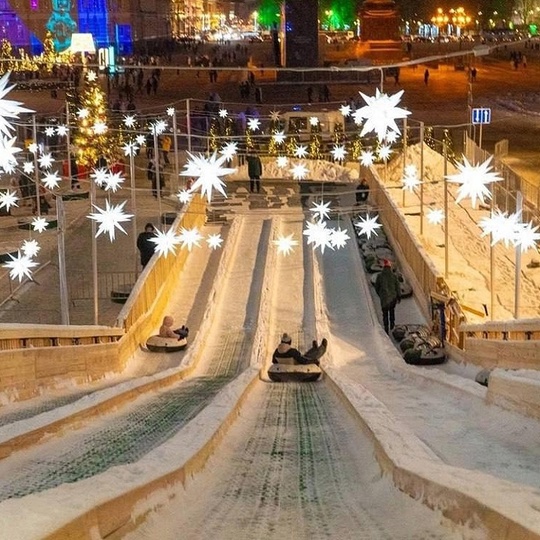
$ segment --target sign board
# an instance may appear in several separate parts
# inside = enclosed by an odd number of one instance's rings
[[[491,124],[491,108],[472,108],[472,124]]]

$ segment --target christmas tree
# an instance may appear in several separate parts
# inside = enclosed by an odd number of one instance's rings
[[[7,39],[2,39],[0,49],[0,73],[3,74],[9,71],[13,70],[16,64],[12,50],[12,45]]]
[[[97,74],[93,71],[88,71],[83,81],[83,87],[80,94],[75,93],[68,97],[72,114],[76,120],[72,142],[76,149],[75,155],[78,163],[90,168],[95,167],[99,158],[104,157],[109,163],[113,163],[118,159],[120,152],[120,146],[116,136],[109,130],[106,98],[98,83]]]
[[[220,133],[220,129],[219,122],[218,118],[211,118],[209,133],[210,138],[209,141],[209,148],[211,152],[216,152],[219,147],[219,141],[218,143]]]
[[[363,147],[362,137],[360,135],[360,129],[358,129],[353,139],[350,143],[349,148],[349,153],[353,160],[359,160]]]
[[[54,45],[54,41],[52,35],[50,31],[48,31],[45,38],[43,42],[43,47],[42,58],[48,73],[51,73],[54,65],[56,61],[56,54]]]
[[[433,136],[433,127],[426,126],[424,132],[424,141],[427,146],[433,149],[435,149],[435,140]]]
[[[310,119],[311,130],[309,146],[309,157],[313,159],[321,159],[322,155],[322,145],[321,128],[320,123],[317,117]]]
[[[443,134],[443,144],[445,148],[447,158],[451,163],[456,164],[457,161],[454,148],[453,140],[450,134],[448,129],[444,129]]]

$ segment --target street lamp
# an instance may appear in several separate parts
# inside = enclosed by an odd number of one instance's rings
[[[463,28],[470,24],[472,18],[466,14],[463,7],[459,7],[456,9],[451,9],[450,12],[452,15],[451,19],[453,24],[456,28],[456,34],[459,38],[461,36],[461,32]]]
[[[252,15],[253,19],[253,30],[254,32],[258,32],[258,18],[259,14],[258,11],[254,11]]]
[[[439,34],[439,35],[442,34],[442,29],[443,29],[445,25],[447,25],[449,21],[449,17],[445,14],[442,8],[438,8],[437,13],[431,20],[432,23],[437,26]]]

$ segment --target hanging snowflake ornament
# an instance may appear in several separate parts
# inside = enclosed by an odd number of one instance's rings
[[[69,130],[69,128],[65,125],[58,125],[56,129],[56,134],[59,136],[63,137],[67,135]]]
[[[321,201],[320,203],[313,203],[313,208],[309,209],[313,213],[313,217],[317,219],[318,221],[322,221],[329,218],[329,212],[330,202],[325,203]]]
[[[193,196],[193,195],[190,191],[186,190],[180,190],[176,195],[180,203],[186,204],[190,202]]]
[[[377,89],[375,97],[371,97],[359,92],[366,103],[366,105],[355,111],[355,119],[366,119],[360,134],[361,137],[371,132],[375,132],[380,143],[385,139],[386,135],[389,130],[393,131],[399,134],[401,133],[396,123],[396,120],[405,118],[412,113],[397,106],[400,101],[404,91],[402,90],[395,94],[390,96]]]
[[[392,151],[391,147],[385,144],[379,147],[377,153],[379,159],[385,162],[388,161],[389,158],[392,152]]]
[[[93,132],[97,135],[101,135],[106,133],[108,131],[108,127],[106,123],[102,121],[96,121],[92,127]]]
[[[182,248],[186,247],[190,252],[194,246],[200,247],[200,242],[203,238],[199,231],[196,227],[190,229],[182,227],[180,231],[179,237],[180,243]]]
[[[126,115],[125,117],[124,115],[123,121],[124,125],[128,128],[132,128],[136,125],[136,121],[135,116],[131,115]]]
[[[46,136],[49,137],[51,137],[55,135],[55,127],[53,126],[47,126],[44,131]]]
[[[491,235],[491,245],[494,245],[500,241],[504,243],[506,247],[515,243],[516,232],[521,221],[521,217],[519,213],[508,214],[497,209],[495,211],[491,212],[489,217],[484,217],[480,219],[478,223],[483,232],[482,231],[481,237]]]
[[[134,142],[126,142],[123,147],[123,151],[125,156],[133,156],[137,155],[139,148]]]
[[[332,157],[333,155],[334,160],[339,161],[344,161],[346,156],[347,152],[344,146],[342,145],[334,145],[333,149],[331,151]]]
[[[206,241],[209,247],[209,248],[214,250],[220,248],[222,243],[223,243],[223,239],[220,234],[212,234],[207,237]]]
[[[440,209],[429,209],[427,215],[427,219],[430,224],[436,225],[442,223],[442,222],[444,218],[444,211]]]
[[[218,114],[220,118],[227,118],[228,114],[228,111],[225,109],[220,109]]]
[[[421,184],[421,182],[417,174],[416,167],[410,168],[405,167],[405,174],[402,180],[402,189],[407,190],[411,192]]]
[[[114,193],[120,188],[122,183],[124,183],[124,179],[121,172],[113,173],[111,172],[106,175],[102,187],[107,191],[111,191]]]
[[[106,168],[102,167],[101,168],[93,169],[93,171],[90,175],[90,177],[99,188],[103,187],[103,186],[107,180],[109,173],[109,172]]]
[[[303,233],[307,238],[308,245],[313,244],[313,249],[321,248],[321,253],[323,253],[327,247],[333,250],[332,239],[333,229],[327,227],[326,221],[318,221],[316,222],[306,222],[306,229],[304,229]]]
[[[6,191],[0,191],[0,209],[5,208],[7,212],[13,207],[18,207],[17,201],[19,200],[17,196],[15,191],[10,191],[9,189]]]
[[[16,101],[3,99],[16,85],[7,86],[9,78],[10,72],[6,72],[0,79],[0,134],[10,137],[12,132],[15,128],[10,123],[8,119],[15,119],[19,117],[19,114],[33,112],[32,110],[19,106],[23,103]]]
[[[492,156],[479,165],[471,165],[465,156],[463,156],[463,163],[457,163],[458,173],[454,175],[449,175],[445,178],[450,182],[460,184],[457,194],[456,203],[458,203],[465,198],[470,197],[472,208],[476,208],[476,203],[477,199],[483,204],[485,204],[485,198],[491,199],[491,193],[486,186],[490,183],[503,180],[492,168],[491,164]]]
[[[272,122],[278,122],[280,119],[281,115],[280,111],[278,111],[274,110],[270,112],[270,118]]]
[[[276,159],[276,164],[278,168],[285,168],[288,164],[289,161],[287,156],[278,156]]]
[[[40,233],[44,232],[47,228],[49,224],[46,218],[40,216],[33,218],[33,219],[31,224],[34,231]]]
[[[294,150],[294,154],[296,157],[301,159],[306,157],[308,154],[308,149],[306,145],[298,145]]]
[[[531,222],[527,223],[520,223],[516,231],[515,235],[514,244],[519,247],[521,252],[524,253],[529,250],[537,248],[537,243],[540,239],[540,233],[538,233],[539,226],[536,226]]]
[[[30,174],[34,172],[35,168],[34,163],[32,162],[24,162],[23,165],[23,172],[27,174]]]
[[[277,145],[283,144],[286,139],[286,136],[284,132],[282,131],[278,131],[272,135],[272,138]]]
[[[332,230],[331,237],[330,242],[331,240],[332,247],[340,249],[344,247],[350,238],[346,230],[342,230],[340,227]]]
[[[373,151],[369,150],[364,150],[363,152],[362,150],[360,157],[360,161],[361,165],[367,167],[371,166],[374,162],[375,158]]]
[[[24,277],[31,279],[32,277],[32,273],[31,269],[39,265],[38,263],[33,261],[30,257],[18,251],[16,258],[10,254],[11,261],[6,262],[3,266],[6,268],[10,269],[9,275],[12,280],[18,279],[20,283]]]
[[[260,125],[260,120],[256,118],[250,118],[248,121],[248,128],[252,131],[256,131],[259,129]]]
[[[55,161],[51,153],[44,153],[39,156],[37,161],[38,161],[39,166],[44,169],[49,169]]]
[[[17,163],[17,158],[14,156],[18,153],[22,151],[20,148],[13,146],[16,142],[16,138],[9,139],[2,136],[0,138],[0,167],[7,173],[13,172],[14,167]]]
[[[184,171],[179,175],[197,178],[190,191],[195,191],[200,188],[202,197],[206,195],[208,202],[211,202],[212,190],[215,189],[225,197],[227,196],[224,190],[225,184],[220,177],[234,173],[237,170],[233,168],[222,167],[226,159],[224,156],[217,157],[216,151],[208,158],[201,154],[196,155],[188,152],[189,158]]]
[[[171,117],[175,115],[175,111],[176,112],[174,107],[168,107],[166,111],[167,115]]]
[[[223,148],[220,150],[220,154],[226,158],[226,160],[231,160],[234,155],[236,155],[238,148],[238,143],[236,142],[230,142],[226,144],[225,144]]]
[[[383,226],[378,222],[378,216],[370,217],[368,213],[365,217],[359,216],[358,221],[354,222],[354,226],[358,229],[358,235],[365,235],[369,239],[373,235],[378,235],[377,230]]]
[[[157,230],[154,238],[150,238],[150,242],[157,244],[155,250],[159,257],[160,256],[167,257],[169,253],[174,254],[176,253],[176,247],[180,242],[180,238],[171,227],[167,232],[164,232]]]
[[[350,105],[341,105],[339,110],[343,117],[347,117],[351,115],[351,109]]]
[[[21,251],[28,257],[32,258],[36,256],[39,252],[41,248],[38,243],[35,239],[31,239],[33,240],[25,240],[22,245],[21,247]]]
[[[133,215],[124,213],[124,207],[127,201],[121,203],[116,205],[111,205],[107,199],[106,202],[106,208],[102,209],[95,205],[92,206],[98,211],[87,216],[93,220],[100,224],[95,236],[97,238],[102,234],[107,233],[111,242],[115,239],[116,228],[125,234],[127,234],[121,224],[130,221]]]
[[[277,246],[277,250],[278,254],[289,255],[299,243],[296,239],[295,241],[293,234],[289,234],[291,235],[285,236],[280,235],[277,239],[273,241],[273,244]]]
[[[305,178],[309,172],[307,167],[302,163],[299,163],[294,165],[290,171],[292,175],[295,180],[301,180]]]
[[[46,174],[43,176],[42,181],[45,187],[50,190],[54,189],[58,187],[61,179],[57,170]]]

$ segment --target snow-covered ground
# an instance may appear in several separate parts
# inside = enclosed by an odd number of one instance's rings
[[[276,210],[254,212],[232,228],[222,257],[199,252],[188,259],[185,286],[197,287],[196,276],[209,276],[220,284],[210,295],[208,286],[202,296],[193,291],[171,299],[170,310],[180,322],[191,317],[206,331],[193,342],[191,352],[203,351],[203,360],[195,377],[163,393],[142,398],[128,409],[115,412],[84,429],[9,457],[2,462],[0,492],[13,497],[0,503],[0,526],[9,539],[41,538],[50,530],[52,521],[71,518],[88,506],[118,496],[122,491],[178,467],[208,434],[253,375],[247,365],[269,358],[279,334],[287,330],[302,347],[323,327],[330,343],[323,365],[340,384],[364,396],[372,418],[394,417],[400,430],[417,435],[431,459],[468,470],[477,478],[480,472],[511,482],[515,494],[540,488],[539,457],[540,423],[483,403],[485,390],[467,379],[438,370],[406,366],[393,344],[380,327],[378,311],[354,240],[341,249],[318,253],[301,243],[290,256],[277,255],[272,241],[277,230],[300,238],[303,224],[299,207],[276,215]],[[229,434],[199,477],[157,495],[139,508],[134,519],[155,508],[131,538],[177,538],[180,531],[185,538],[373,538],[483,538],[481,530],[451,530],[440,525],[441,516],[395,490],[376,464],[373,447],[356,420],[324,382],[306,385],[275,385],[258,381]],[[142,354],[131,366],[133,376],[144,375],[144,360],[157,363],[148,371],[179,368],[174,361]],[[419,316],[413,300],[408,298],[398,306],[397,321]],[[477,260],[462,258],[461,269],[478,268]],[[103,467],[101,462],[111,448],[119,455]],[[155,434],[165,417],[170,426]],[[158,410],[164,410],[160,421],[153,424]],[[95,471],[81,475],[90,462]],[[342,221],[353,238],[352,224]],[[205,307],[194,305],[204,297]],[[145,430],[137,431],[134,427],[145,424]],[[268,337],[261,345],[261,333]]]

